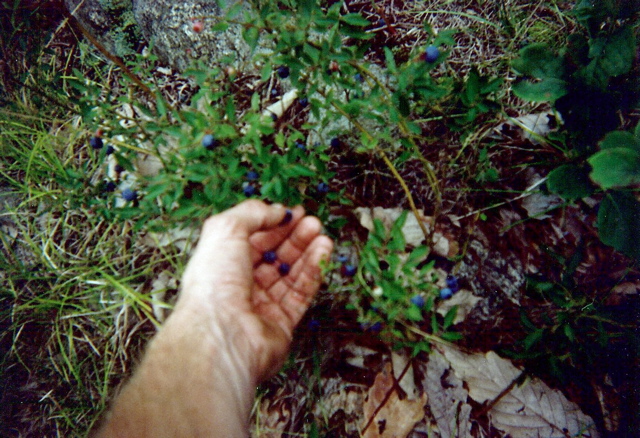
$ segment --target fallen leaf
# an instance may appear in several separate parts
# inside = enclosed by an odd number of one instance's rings
[[[182,251],[188,253],[199,236],[199,230],[190,228],[175,228],[162,232],[148,232],[142,239],[142,243],[150,247],[157,248],[162,248],[170,245],[174,245]]]
[[[471,407],[467,402],[468,392],[464,389],[463,381],[450,371],[450,364],[439,352],[433,351],[429,356],[429,360],[426,364],[426,370],[424,374],[423,386],[428,397],[428,406],[432,414],[442,437],[470,437],[471,425],[470,419]]]
[[[438,305],[436,311],[444,317],[452,307],[457,306],[457,312],[453,324],[457,324],[463,321],[476,305],[482,298],[476,296],[470,291],[465,289],[461,289],[453,295],[450,299],[441,301]]]
[[[599,435],[591,418],[583,413],[577,405],[568,400],[560,391],[552,389],[539,379],[534,378],[519,386],[515,386],[494,404],[488,413],[494,427],[508,433],[514,438],[544,437],[553,438],[563,438],[567,436],[598,437]],[[478,403],[491,402],[517,378],[521,375],[522,371],[510,362],[491,351],[485,354],[467,354],[448,346],[440,347],[457,376],[465,382],[471,398]]]
[[[412,401],[407,399],[401,400],[394,388],[394,379],[390,364],[386,364],[385,369],[376,376],[374,383],[369,391],[363,407],[364,415],[362,428],[375,416],[362,436],[364,438],[405,438],[412,430],[416,423],[420,421],[425,415],[423,408],[427,398],[424,392],[419,400]],[[388,399],[384,400],[390,392]]]

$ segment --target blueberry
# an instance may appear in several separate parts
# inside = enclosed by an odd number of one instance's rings
[[[313,332],[317,332],[320,328],[320,324],[321,325],[319,321],[315,319],[312,319],[308,322],[307,326],[309,330]]]
[[[112,181],[108,181],[104,186],[104,191],[107,192],[111,192],[115,191],[116,187],[117,187],[116,183]]]
[[[386,21],[384,19],[380,19],[378,22],[378,25],[379,27],[384,26],[386,25]]]
[[[318,193],[318,194],[323,195],[328,193],[329,191],[329,187],[327,183],[322,182],[318,184],[316,189]]]
[[[292,211],[290,209],[286,209],[285,214],[281,222],[280,221],[280,226],[283,226],[292,221],[293,215]]]
[[[288,263],[284,263],[284,262],[280,264],[278,268],[279,273],[283,276],[285,276],[289,273],[290,269],[290,265]]]
[[[114,168],[114,169],[116,173],[120,173],[124,171],[125,170],[124,167],[119,164],[116,164]]]
[[[357,267],[353,265],[348,264],[343,266],[342,265],[341,271],[342,275],[346,277],[354,277],[357,271]]]
[[[278,116],[274,113],[271,113],[271,117],[274,122],[276,122],[278,120]]]
[[[354,77],[354,78],[356,81],[361,83],[364,82],[364,78],[361,73],[356,73]]]
[[[289,67],[285,66],[281,66],[277,68],[277,73],[280,78],[284,79],[288,77],[290,73]]]
[[[218,143],[214,136],[210,134],[208,134],[204,136],[202,140],[202,144],[206,149],[211,150],[215,147]]]
[[[279,95],[279,91],[275,88],[272,88],[270,93],[272,97],[275,97]]]
[[[458,281],[456,277],[452,275],[448,275],[446,279],[446,284],[449,289],[454,293],[458,291],[460,289],[458,283]]]
[[[414,295],[411,299],[411,303],[415,305],[420,308],[422,308],[425,304],[424,298],[420,295]]]
[[[250,181],[254,181],[258,179],[259,177],[258,173],[252,170],[246,173],[246,179]]]
[[[341,143],[340,139],[336,137],[337,138],[332,138],[330,141],[330,145],[332,148],[336,148],[340,147]]]
[[[304,97],[304,98],[299,99],[299,104],[303,107],[309,106],[308,105],[309,103],[308,98]]]
[[[439,49],[435,46],[431,45],[429,46],[428,46],[425,52],[425,59],[426,61],[431,63],[436,61],[436,60],[440,54]]]
[[[105,154],[108,155],[112,154],[115,150],[115,148],[111,145],[107,145],[105,149]]]
[[[270,264],[275,263],[276,259],[277,261],[277,256],[275,252],[276,251],[267,251],[263,254],[262,258],[263,262]]]
[[[346,263],[349,259],[350,258],[346,255],[338,255],[337,260],[341,263]]]
[[[451,298],[453,294],[452,290],[449,288],[444,288],[440,290],[439,293],[441,299],[446,300]]]
[[[369,331],[376,333],[378,333],[382,330],[383,326],[384,325],[380,322],[376,322],[371,326],[369,327]]]
[[[127,188],[123,190],[121,194],[122,198],[126,201],[135,201],[137,198],[137,192],[134,190],[129,189],[131,188]]]
[[[243,189],[243,192],[246,197],[250,197],[256,193],[256,188],[252,185],[248,184],[250,185],[246,185]]]
[[[94,149],[101,149],[103,146],[103,142],[101,138],[93,136],[90,140],[90,146]]]
[[[302,150],[305,151],[306,149],[306,147],[304,143],[298,141],[297,143],[296,141],[296,146],[297,148]]]

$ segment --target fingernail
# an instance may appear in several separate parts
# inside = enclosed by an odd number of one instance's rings
[[[293,215],[292,211],[290,209],[286,209],[284,217],[280,223],[280,224],[278,225],[283,226],[291,222]]]

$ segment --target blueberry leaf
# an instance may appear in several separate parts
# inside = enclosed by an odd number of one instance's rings
[[[625,187],[633,185],[640,184],[640,153],[625,147],[620,147],[602,150],[592,156],[587,160],[593,169],[590,176],[593,181],[602,188],[607,189],[618,187]]]

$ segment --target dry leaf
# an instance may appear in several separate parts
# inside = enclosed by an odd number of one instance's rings
[[[429,356],[429,360],[426,367],[423,384],[428,397],[428,405],[442,437],[457,437],[461,438],[470,436],[471,425],[470,421],[471,407],[467,402],[468,392],[464,389],[462,381],[453,373],[446,373],[451,366],[439,352],[433,351]]]
[[[471,293],[471,291],[465,289],[461,289],[453,295],[450,299],[441,301],[437,307],[437,312],[444,317],[453,306],[457,306],[457,312],[453,324],[457,324],[463,321],[476,305],[482,298],[476,296]]]
[[[162,248],[170,245],[174,245],[182,251],[188,253],[199,236],[199,230],[190,228],[174,228],[164,232],[148,232],[142,239],[142,243],[150,247],[158,248]]]
[[[395,378],[398,382],[398,384],[406,394],[409,400],[417,400],[419,392],[415,384],[415,380],[413,366],[408,364],[411,362],[411,357],[403,351],[397,352],[393,350],[391,354],[392,366]],[[401,376],[406,367],[407,371]]]
[[[385,369],[377,375],[365,401],[364,408],[363,428],[373,416],[378,408],[382,405],[377,414],[362,436],[364,438],[405,438],[412,430],[417,422],[424,418],[424,405],[426,401],[426,395],[422,394],[421,400],[411,401],[407,399],[400,400],[397,392],[394,388],[394,379],[390,364],[386,364]],[[390,397],[382,404],[390,390]]]
[[[549,388],[544,382],[536,378],[513,388],[496,403],[489,411],[489,417],[496,428],[508,433],[514,438],[536,438],[540,437],[561,438],[567,436],[598,437],[599,435],[591,418],[583,413],[576,404],[569,401],[560,391]],[[492,352],[484,354],[466,354],[447,346],[441,346],[443,352],[457,376],[466,382],[470,397],[478,403],[491,402],[520,375],[521,371],[509,361]]]

